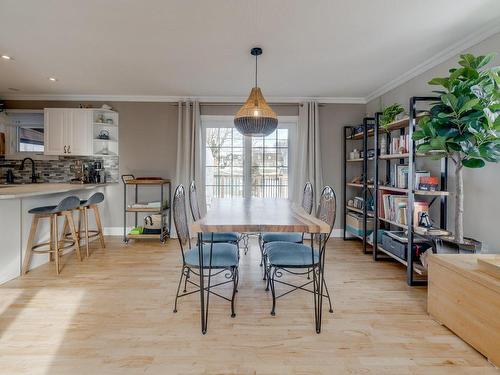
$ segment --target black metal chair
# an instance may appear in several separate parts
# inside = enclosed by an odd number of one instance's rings
[[[259,245],[261,252],[261,267],[265,262],[265,253],[264,248],[267,243],[280,241],[283,242],[299,243],[303,243],[304,237],[304,233],[284,232],[266,232],[259,235]],[[306,182],[303,192],[302,201],[301,205],[305,212],[311,214],[313,208],[314,202],[314,192],[312,184],[310,182]],[[264,279],[266,279],[266,274],[264,271]]]
[[[336,198],[334,190],[330,186],[326,186],[322,191],[319,205],[316,217],[330,226],[330,232],[321,234],[312,234],[311,237],[310,247],[304,244],[285,242],[270,242],[265,245],[265,252],[266,270],[268,281],[268,285],[271,289],[273,301],[271,315],[275,315],[276,301],[277,299],[297,290],[303,290],[314,294],[314,300],[316,332],[320,333],[321,328],[322,306],[322,297],[328,298],[331,314],[333,310],[329,293],[324,277],[325,251],[327,242],[329,238],[335,222],[336,210]],[[295,285],[279,279],[286,273],[297,275],[307,275],[312,274],[312,280],[306,282],[299,285]],[[276,294],[276,284],[279,283],[293,288],[279,295]],[[306,287],[312,284],[312,290]]]
[[[234,244],[239,247],[239,242],[241,238],[241,234],[237,232],[219,232],[215,233],[203,233],[202,238],[203,242],[210,243],[210,242],[221,243],[230,243]],[[194,221],[201,219],[201,213],[199,207],[198,201],[197,192],[195,181],[192,181],[189,188],[189,200],[191,213]]]
[[[184,185],[179,185],[174,193],[173,206],[173,210],[174,222],[182,254],[182,266],[181,275],[177,289],[173,313],[177,312],[177,304],[178,298],[202,291],[207,293],[205,301],[203,296],[201,300],[202,322],[202,332],[206,333],[208,314],[209,297],[212,294],[225,300],[231,302],[231,317],[235,317],[235,308],[234,303],[238,285],[239,275],[238,271],[239,259],[238,247],[234,244],[225,242],[215,242],[205,243],[200,240],[196,246],[192,247],[187,215],[185,193]],[[229,283],[233,283],[233,289],[231,298],[228,298],[214,291],[213,288]],[[219,282],[213,285],[211,283],[211,278],[224,273],[225,281]],[[197,275],[200,280],[200,285],[191,280],[191,274]],[[187,292],[187,283],[195,286],[197,289]],[[184,279],[184,289],[181,295],[179,293]],[[214,274],[211,270],[215,270]]]

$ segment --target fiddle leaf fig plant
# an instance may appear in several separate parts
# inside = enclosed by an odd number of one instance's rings
[[[500,162],[500,65],[486,69],[486,65],[492,61],[496,54],[477,56],[466,54],[460,56],[459,67],[450,69],[448,77],[431,79],[428,84],[442,86],[440,90],[434,92],[439,94],[440,100],[431,107],[429,115],[422,117],[418,123],[418,128],[413,134],[413,139],[418,142],[417,151],[424,153],[434,153],[439,157],[448,157],[453,163],[455,167],[456,200],[454,241],[460,244],[464,243],[463,225],[464,201],[463,182],[463,168],[483,168],[487,162]]]

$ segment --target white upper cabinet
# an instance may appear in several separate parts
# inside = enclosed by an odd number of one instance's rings
[[[72,115],[71,110],[65,109],[44,109],[44,153],[47,155],[67,155],[67,148],[70,141],[70,137],[69,135],[72,124]]]
[[[69,128],[69,139],[67,152],[70,154],[79,155],[93,155],[92,131],[93,113],[87,110],[74,110],[72,114],[72,120],[71,125]]]
[[[117,127],[118,115],[116,112],[108,110],[90,109],[70,109],[46,108],[44,111],[44,143],[45,147],[44,151],[45,155],[74,156],[107,155],[117,155],[118,151],[117,147],[118,139]],[[110,135],[108,140],[99,139],[99,134],[108,134]]]

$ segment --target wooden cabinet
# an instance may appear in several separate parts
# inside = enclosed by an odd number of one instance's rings
[[[500,366],[500,279],[489,270],[498,271],[496,264],[500,264],[500,255],[488,254],[433,254],[429,259],[428,313],[484,355],[496,366]],[[490,266],[486,273],[479,261],[488,262]]]
[[[79,156],[88,156],[98,153],[95,140],[98,135],[95,128],[102,125],[96,124],[97,118],[103,118],[103,112],[107,114],[106,118],[112,118],[112,126],[117,127],[117,113],[113,111],[93,109],[51,108],[44,109],[44,135],[45,155],[51,155],[66,156],[70,155]]]

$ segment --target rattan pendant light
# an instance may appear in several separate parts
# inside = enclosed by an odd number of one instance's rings
[[[277,127],[278,123],[278,119],[276,114],[267,103],[263,96],[261,91],[257,84],[257,57],[262,54],[262,48],[252,48],[251,53],[255,58],[255,86],[252,90],[246,102],[240,109],[235,116],[234,123],[237,130],[242,134],[246,136],[266,136],[272,133]]]

